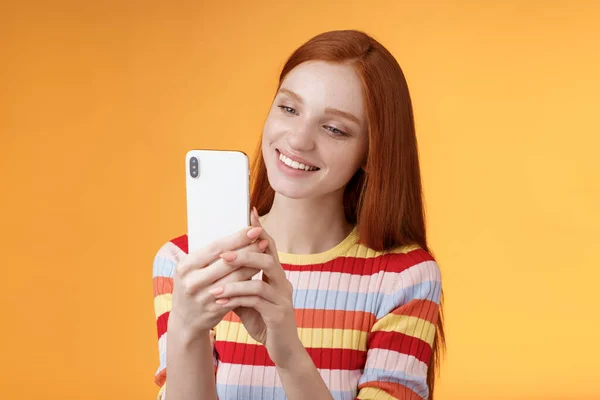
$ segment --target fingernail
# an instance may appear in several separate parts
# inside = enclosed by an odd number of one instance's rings
[[[268,247],[268,240],[264,239],[259,242],[258,246],[262,252],[263,251]]]
[[[229,302],[229,299],[219,299],[215,301],[216,304],[220,304],[221,305],[225,304]]]
[[[237,257],[236,253],[235,253],[231,251],[227,251],[229,252],[222,253],[220,256],[220,258],[227,262],[231,262],[235,260]]]
[[[259,236],[262,231],[262,228],[258,227],[254,227],[247,232],[247,236],[251,239],[255,239]]]
[[[223,293],[224,292],[224,288],[222,287],[215,287],[217,288],[210,289],[208,292],[213,295],[219,295]]]

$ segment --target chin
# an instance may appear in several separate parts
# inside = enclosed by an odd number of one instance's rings
[[[314,190],[306,185],[301,185],[295,182],[289,180],[284,177],[273,177],[269,173],[269,182],[274,191],[278,194],[287,198],[294,199],[301,199],[309,197],[313,194]]]

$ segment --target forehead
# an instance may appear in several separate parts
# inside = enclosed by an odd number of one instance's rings
[[[282,83],[282,87],[293,91],[302,97],[309,107],[332,107],[353,113],[360,118],[364,118],[364,100],[362,83],[359,75],[351,65],[318,61],[312,61],[301,64],[290,71]]]

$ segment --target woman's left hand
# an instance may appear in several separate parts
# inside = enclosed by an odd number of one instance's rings
[[[255,268],[262,271],[262,280],[252,280],[228,283],[214,293],[217,303],[228,309],[233,310],[240,318],[244,326],[252,338],[265,346],[272,361],[279,367],[286,368],[293,363],[293,355],[305,350],[298,336],[292,300],[293,287],[286,277],[285,272],[279,261],[274,241],[264,230],[259,239],[266,239],[269,243],[264,253],[252,252],[226,252],[220,257],[227,263],[233,266],[242,266]],[[253,226],[261,226],[256,211],[253,210],[251,220]]]

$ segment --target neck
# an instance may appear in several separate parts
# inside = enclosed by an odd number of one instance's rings
[[[346,221],[343,206],[343,192],[317,199],[290,199],[276,193],[273,204],[269,213],[261,217],[261,223],[265,229],[275,241],[278,251],[286,253],[301,254],[315,254],[329,250],[346,238],[354,227]]]

